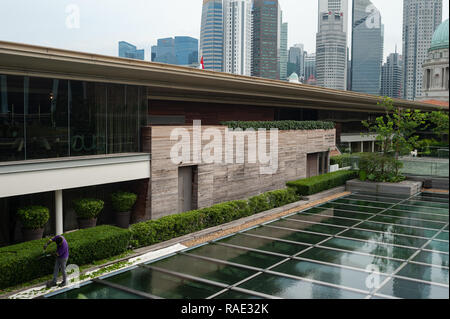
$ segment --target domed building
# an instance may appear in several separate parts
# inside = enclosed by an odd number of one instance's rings
[[[446,101],[448,106],[449,96],[449,20],[447,19],[438,27],[433,36],[431,46],[428,52],[428,56],[423,65],[423,89],[422,96],[417,100],[428,102]]]

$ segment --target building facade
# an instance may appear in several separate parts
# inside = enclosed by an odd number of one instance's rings
[[[346,90],[347,88],[347,34],[348,8],[348,4],[347,0],[319,0],[318,32],[316,36],[316,63],[317,85],[328,88]]]
[[[310,53],[312,54],[308,54],[305,56],[304,69],[304,83],[312,85],[317,85],[316,61],[316,57],[315,53]]]
[[[261,0],[253,0],[253,60],[252,75],[254,76],[273,79],[280,79],[280,43],[282,18],[278,0],[273,1]],[[286,36],[285,43],[287,51],[287,25],[286,27]]]
[[[419,100],[430,100],[449,101],[449,21],[448,19],[442,23],[436,31],[433,36],[430,49],[428,51],[428,55],[423,64],[423,92]]]
[[[186,36],[177,36],[174,38],[170,38],[158,39],[158,44],[155,50],[155,56],[153,61],[156,62],[171,64],[185,66],[192,66],[198,64],[199,60],[198,59],[199,55],[198,50],[198,40],[194,38]]]
[[[253,30],[252,15],[252,0],[224,0],[223,4],[224,20],[224,49],[223,72],[251,76],[252,74],[252,34]]]
[[[299,77],[301,79],[303,79],[305,75],[305,57],[307,53],[304,49],[304,45],[302,44],[295,44],[293,47],[289,48],[289,49],[288,68],[289,66],[288,75],[289,75],[295,72]]]
[[[280,50],[280,79],[283,80],[287,80],[288,74],[288,62],[289,58],[288,45],[288,23],[282,23],[281,29]]]
[[[199,56],[203,57],[205,69],[219,72],[223,71],[224,37],[223,5],[222,0],[221,0],[204,0],[203,2],[200,43]]]
[[[74,199],[95,197],[105,201],[105,208],[98,220],[98,224],[114,224],[110,195],[115,191],[130,191],[139,195],[131,217],[132,223],[169,215],[192,208],[200,208],[225,200],[241,198],[283,186],[285,181],[316,175],[326,170],[325,160],[338,138],[338,131],[356,130],[363,119],[384,111],[377,104],[379,96],[360,96],[353,93],[278,81],[212,72],[197,69],[128,60],[121,58],[0,41],[0,246],[21,241],[20,224],[16,217],[17,208],[30,205],[44,205],[50,209],[51,217],[44,234],[48,236],[77,229],[77,219],[72,203]],[[211,134],[207,126],[219,127],[222,121],[331,120],[336,123],[336,130],[322,130],[283,132],[279,133],[279,168],[264,176],[255,173],[259,166],[236,162],[226,165],[187,160],[179,164],[173,164],[170,149],[178,142],[171,140],[170,123],[189,132],[195,120],[201,120],[204,134]],[[398,106],[416,109],[433,110],[439,109],[424,103],[396,100]],[[197,147],[192,147],[189,153],[190,158],[199,153]],[[202,139],[198,146],[202,147],[207,141]]]
[[[144,49],[140,50],[137,50],[137,47],[129,43],[124,41],[120,41],[119,44],[119,57],[126,58],[142,60],[145,60],[145,51]]]
[[[352,37],[351,82],[351,90],[356,92],[379,95],[381,91],[381,71],[383,59],[384,37],[384,28],[379,10],[374,6],[370,0],[353,0]]]
[[[403,99],[413,100],[421,95],[423,78],[422,69],[423,63],[427,57],[433,35],[438,26],[442,23],[442,0],[404,0],[403,7],[403,72]]]
[[[382,96],[387,96],[393,98],[402,98],[403,94],[403,90],[402,87],[403,83],[402,78],[403,74],[402,70],[403,66],[402,56],[398,53],[392,53],[387,57],[387,61],[383,65],[382,70],[381,93]]]

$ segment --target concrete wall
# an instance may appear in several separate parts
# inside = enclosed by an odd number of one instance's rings
[[[266,175],[261,174],[260,167],[265,165],[258,163],[249,163],[247,155],[243,164],[238,164],[235,159],[232,164],[220,163],[207,164],[200,162],[185,162],[181,164],[176,164],[172,162],[170,155],[171,150],[180,140],[170,140],[172,129],[183,128],[193,137],[193,126],[152,126],[143,130],[143,139],[151,151],[152,157],[149,193],[150,203],[146,210],[153,219],[177,213],[178,207],[178,168],[182,166],[194,166],[193,186],[193,209],[206,207],[225,201],[247,198],[268,191],[284,188],[287,181],[298,179],[306,177],[306,166],[307,154],[311,153],[326,152],[335,147],[335,130],[285,131],[278,131],[278,169],[274,174]],[[190,159],[192,159],[194,154],[199,154],[211,140],[206,140],[194,148],[191,141]],[[221,129],[223,145],[225,138],[225,126],[201,126],[202,134],[209,128]],[[245,139],[245,150],[247,154],[249,140]],[[266,132],[267,140],[270,136],[270,132]]]

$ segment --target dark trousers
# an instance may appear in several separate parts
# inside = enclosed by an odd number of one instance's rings
[[[63,277],[63,282],[66,282],[67,278],[66,268],[67,260],[69,259],[65,258],[61,258],[57,257],[55,263],[54,272],[53,283],[56,283],[59,273],[60,269],[61,270]]]

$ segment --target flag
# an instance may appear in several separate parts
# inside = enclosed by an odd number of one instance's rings
[[[201,60],[201,69],[205,69],[204,63],[204,59],[202,55]]]

